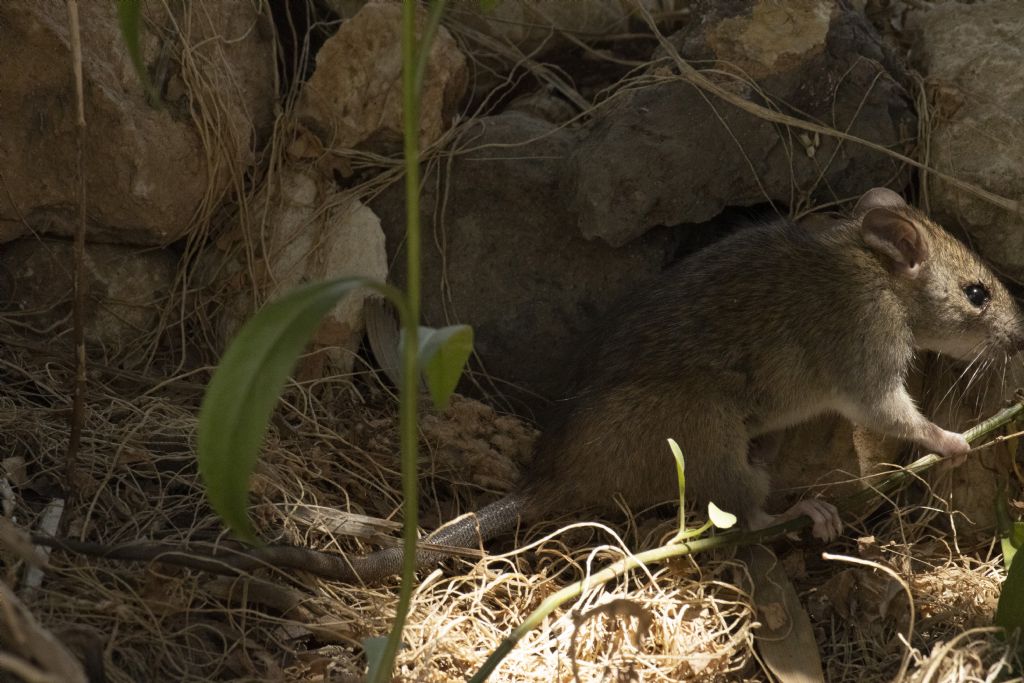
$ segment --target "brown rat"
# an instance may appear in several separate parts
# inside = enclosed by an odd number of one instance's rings
[[[512,528],[520,518],[528,520],[559,512],[612,505],[616,493],[633,507],[671,500],[678,494],[667,437],[677,440],[686,459],[687,495],[737,514],[748,528],[757,528],[805,514],[812,518],[814,536],[831,540],[842,528],[834,505],[805,499],[780,515],[769,515],[763,508],[770,486],[765,454],[777,447],[779,431],[825,412],[834,412],[874,431],[914,441],[928,450],[951,456],[962,456],[970,448],[961,435],[937,427],[918,411],[904,384],[915,350],[935,351],[967,361],[986,356],[1004,360],[1024,346],[1024,318],[1008,291],[971,251],[891,190],[876,188],[861,197],[851,218],[808,229],[784,222],[744,229],[681,261],[609,315],[609,329],[593,339],[581,361],[571,393],[558,402],[537,444],[534,461],[517,492],[439,529],[427,541],[467,547]],[[349,559],[354,578],[371,581],[400,571],[401,550],[392,549]],[[444,553],[421,550],[417,559],[421,566],[437,562]]]

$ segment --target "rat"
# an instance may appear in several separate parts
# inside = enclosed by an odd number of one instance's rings
[[[824,413],[836,413],[872,431],[910,441],[957,462],[971,449],[963,436],[934,424],[919,411],[905,384],[916,351],[931,351],[969,362],[988,357],[1005,360],[1024,347],[1024,317],[1010,292],[972,251],[892,190],[876,187],[861,196],[849,218],[816,222],[817,228],[802,227],[786,220],[745,228],[678,262],[611,312],[606,330],[590,339],[566,398],[556,402],[536,445],[532,464],[513,494],[443,526],[427,538],[428,543],[471,548],[524,522],[572,510],[611,507],[616,494],[633,507],[666,502],[678,494],[667,438],[675,439],[685,456],[687,495],[737,515],[747,529],[759,529],[803,515],[811,517],[813,536],[828,542],[840,533],[842,524],[836,507],[819,499],[803,499],[781,514],[768,514],[764,506],[770,487],[769,467],[777,452],[782,430]],[[392,548],[346,560],[354,578],[370,582],[400,571],[402,549]],[[420,549],[416,560],[421,569],[446,557],[441,550]]]
[[[473,547],[524,522],[573,511],[612,507],[616,496],[636,508],[677,498],[675,469],[666,439],[674,438],[685,457],[687,496],[736,514],[749,530],[806,515],[812,520],[812,535],[827,542],[841,533],[842,523],[836,507],[819,499],[804,499],[778,515],[764,510],[770,487],[769,469],[777,456],[783,430],[824,413],[835,413],[877,433],[905,439],[957,462],[971,448],[963,436],[934,424],[919,411],[905,385],[916,351],[932,351],[969,362],[984,359],[1006,360],[1024,347],[1024,318],[1013,297],[987,266],[962,243],[890,189],[875,188],[862,195],[849,218],[816,220],[811,228],[783,220],[745,228],[679,261],[608,314],[606,329],[588,339],[577,359],[575,377],[563,400],[556,401],[536,444],[533,460],[516,489],[504,498],[442,526],[425,539],[432,546],[417,549],[417,565],[424,569],[451,555],[435,546]],[[401,572],[402,548],[389,548],[362,556],[343,557],[285,546],[268,546],[231,559],[240,569],[272,564],[301,567],[337,580],[373,582]],[[161,548],[104,548],[96,544],[63,540],[54,543],[73,550],[129,559],[152,559]],[[224,560],[204,561],[199,567],[217,569]]]

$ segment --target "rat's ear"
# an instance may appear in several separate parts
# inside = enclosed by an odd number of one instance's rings
[[[911,279],[918,276],[921,264],[927,260],[929,251],[923,228],[913,220],[886,208],[871,208],[863,217],[861,221],[863,236],[868,246],[880,254],[895,273]]]
[[[869,211],[876,208],[903,208],[907,206],[905,200],[897,193],[887,188],[881,187],[877,187],[865,192],[858,201],[853,211],[854,217],[860,217],[864,215]]]

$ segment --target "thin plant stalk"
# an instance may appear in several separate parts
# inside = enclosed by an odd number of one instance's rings
[[[403,557],[401,583],[395,618],[372,683],[390,681],[395,659],[410,606],[415,578],[418,517],[417,464],[417,413],[419,393],[419,372],[417,359],[420,312],[420,260],[421,246],[419,196],[420,175],[419,170],[419,97],[431,40],[437,31],[444,3],[434,2],[420,45],[416,44],[416,4],[414,0],[403,0],[401,33],[404,153],[405,171],[406,215],[407,289],[405,293],[405,315],[401,321],[403,329],[402,382],[400,390],[400,417],[401,471],[403,498]]]

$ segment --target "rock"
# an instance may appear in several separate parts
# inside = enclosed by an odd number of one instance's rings
[[[384,238],[379,219],[366,205],[337,191],[334,185],[309,169],[291,165],[282,169],[273,190],[266,192],[255,200],[251,215],[265,215],[264,230],[255,242],[259,245],[250,266],[246,265],[246,253],[237,234],[229,236],[217,244],[222,250],[206,258],[201,267],[203,280],[217,292],[214,297],[226,304],[217,314],[218,337],[224,346],[254,311],[252,295],[254,287],[264,300],[272,300],[305,283],[346,276],[364,276],[383,282],[388,274]],[[325,375],[325,364],[333,372],[350,373],[363,331],[363,301],[369,293],[361,290],[348,294],[325,317],[313,340],[313,349],[324,351],[304,359],[298,373],[303,377],[319,377]],[[255,274],[256,283],[246,276]]]
[[[402,93],[400,32],[402,7],[398,4],[371,2],[362,7],[351,19],[344,21],[338,31],[327,40],[316,55],[316,69],[302,91],[297,113],[303,124],[316,132],[329,147],[343,149],[365,146],[380,146],[400,148],[402,137]],[[445,28],[440,27],[432,44],[420,102],[420,145],[425,147],[435,141],[448,127],[468,84],[466,60]],[[422,26],[426,13],[422,10],[418,15],[418,26]]]
[[[574,200],[581,234],[621,246],[654,226],[701,222],[716,216],[727,206],[742,206],[771,201],[783,206],[800,207],[854,198],[871,186],[884,185],[901,175],[900,166],[887,156],[855,144],[786,129],[745,112],[685,82],[671,80],[621,93],[615,102],[598,110],[573,157]],[[734,73],[742,68],[744,77],[711,76],[728,89],[750,101],[762,102],[761,93],[770,93],[777,107],[899,151],[916,126],[909,97],[898,81],[903,72],[863,17],[829,0],[801,0],[789,4],[768,0],[736,0],[725,3],[700,3],[693,10],[704,17],[670,39],[686,60],[715,60],[720,69]],[[787,40],[772,40],[781,32]]]
[[[719,60],[727,60],[752,78],[759,79],[800,68],[804,61],[822,53],[825,48],[835,6],[830,0],[796,0],[787,4],[760,2],[750,3],[750,11],[710,22],[702,36]]]
[[[657,230],[620,249],[582,238],[576,228],[577,219],[568,200],[568,159],[576,138],[566,130],[520,113],[509,113],[470,122],[461,132],[458,147],[473,151],[454,156],[440,189],[434,166],[423,182],[422,212],[423,244],[423,324],[439,327],[456,321],[471,324],[475,331],[475,346],[488,376],[500,379],[500,385],[478,375],[475,390],[471,381],[463,380],[464,391],[492,391],[533,403],[537,394],[554,398],[564,390],[565,368],[574,346],[621,294],[663,267],[670,244],[667,231]],[[387,236],[389,262],[404,263],[405,210],[403,186],[397,182],[371,202]],[[390,276],[396,285],[405,288],[405,268],[396,268]]]
[[[920,404],[923,413],[943,428],[962,432],[1002,409],[1013,396],[1014,388],[1024,386],[1024,368],[1018,358],[1006,363],[1005,369],[999,360],[976,372],[979,366],[935,355],[921,368],[923,386]],[[963,465],[952,469],[938,466],[927,473],[928,491],[922,491],[926,505],[929,493],[936,495],[948,505],[950,510],[960,513],[944,518],[943,523],[955,525],[960,542],[988,542],[998,525],[994,501],[1006,492],[1001,492],[1002,483],[1013,470],[1012,464],[1017,446],[1015,440],[969,454]]]
[[[174,282],[178,259],[172,251],[103,244],[93,244],[86,247],[86,276],[85,333],[88,344],[102,347],[106,357],[123,356],[145,351],[140,341],[156,334]],[[74,266],[72,242],[58,239],[20,239],[0,247],[0,265],[3,287],[0,297],[9,313],[17,313],[19,321],[45,339],[48,344],[73,343],[71,317],[73,297],[72,273]]]
[[[611,34],[628,32],[635,14],[630,5],[617,0],[575,0],[571,4],[560,0],[502,0],[494,3],[449,3],[446,9],[445,23],[458,33],[468,29],[491,40],[491,44],[504,44],[524,54],[536,59],[576,44],[566,36],[575,35],[580,41]],[[669,2],[662,0],[640,0],[654,15],[669,14],[674,21],[692,14],[687,6],[688,0]],[[321,0],[322,4],[343,19],[354,17],[365,5],[374,3],[364,0]]]
[[[272,122],[275,65],[271,31],[261,30],[265,18],[248,3],[185,4],[172,16],[162,3],[147,5],[143,25],[156,24],[156,31],[141,30],[144,59],[166,94],[161,109],[150,106],[134,72],[118,28],[115,3],[80,2],[87,133],[84,153],[90,240],[160,245],[183,237],[217,205],[252,160],[252,148]],[[0,57],[0,156],[4,161],[4,191],[0,193],[0,243],[29,233],[71,235],[77,220],[77,152],[76,109],[70,56],[67,11],[64,3],[10,0],[0,4],[4,48]],[[170,36],[163,43],[156,35]]]
[[[938,103],[929,140],[929,162],[937,169],[1007,198],[1024,200],[1024,169],[1019,162],[1024,154],[1024,83],[1020,78],[1020,65],[1024,59],[1024,15],[1017,0],[991,0],[968,4],[956,2],[933,5],[930,9],[912,12],[907,21],[917,65],[925,76],[933,101]],[[977,249],[1017,279],[1024,278],[1024,219],[930,175],[928,198],[933,215],[953,226],[962,225],[970,234]]]
[[[563,0],[504,0],[486,8],[477,3],[456,3],[450,8],[449,19],[458,31],[461,24],[483,33],[498,43],[513,46],[520,53],[537,59],[575,44],[566,35],[576,36],[580,40],[612,34],[630,32],[630,18],[636,13],[631,4],[617,0],[578,0],[568,3]],[[656,0],[643,0],[643,4],[652,12],[658,13],[666,10],[666,3]],[[689,14],[689,10],[683,6],[674,16]]]
[[[558,124],[569,123],[578,113],[571,103],[545,88],[518,97],[513,100],[505,107],[504,113],[519,112],[525,115],[551,123]]]

